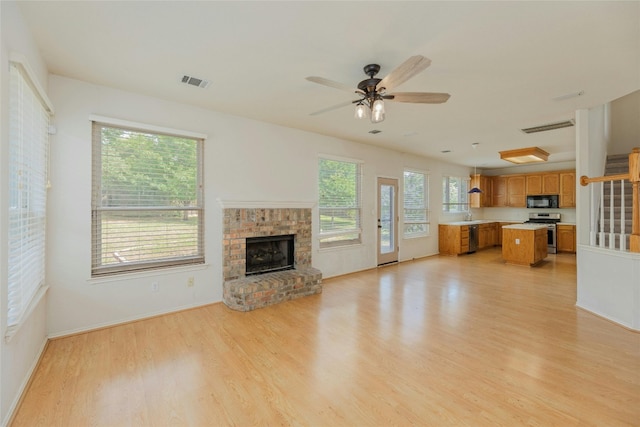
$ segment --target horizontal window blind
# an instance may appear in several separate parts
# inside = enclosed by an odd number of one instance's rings
[[[203,139],[156,133],[93,122],[92,249],[92,276],[151,269],[179,265],[204,263],[202,157]]]
[[[45,281],[45,234],[46,216],[49,114],[29,80],[14,63],[10,67],[9,110],[9,203],[8,228],[8,317],[7,324],[9,328],[16,326],[25,314],[31,301]]]
[[[452,213],[467,212],[469,208],[468,196],[469,178],[446,176],[443,179],[443,190],[442,201],[443,211]]]
[[[404,175],[404,237],[414,237],[427,235],[429,231],[428,202],[428,180],[426,174],[418,172],[405,170]]]
[[[344,161],[328,159],[319,159],[319,189],[320,247],[326,247],[358,243],[361,241],[361,164],[357,162]]]

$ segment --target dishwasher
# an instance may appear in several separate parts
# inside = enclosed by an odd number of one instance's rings
[[[478,249],[479,233],[479,225],[475,224],[474,225],[470,225],[468,226],[469,230],[469,248],[468,253],[474,253]]]

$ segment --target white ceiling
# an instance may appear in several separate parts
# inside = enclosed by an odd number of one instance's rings
[[[600,105],[640,89],[640,1],[614,2],[294,2],[143,1],[103,2],[22,1],[19,6],[51,73],[267,122],[481,168],[507,167],[511,164],[499,159],[499,150],[538,146],[551,153],[550,162],[575,160],[575,127],[528,135],[519,129],[573,118],[575,110]],[[308,114],[354,98],[350,93],[308,82],[306,76],[319,76],[353,86],[366,77],[361,68],[370,63],[381,64],[380,78],[414,54],[431,58],[432,66],[394,90],[451,93],[448,103],[438,105],[387,103],[387,119],[379,124],[354,119],[352,105],[314,116]],[[184,73],[212,81],[206,90],[178,83]],[[553,99],[581,91],[585,94],[559,100]],[[371,129],[382,130],[382,134],[369,135]]]

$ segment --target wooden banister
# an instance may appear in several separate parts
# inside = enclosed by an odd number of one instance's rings
[[[632,231],[630,237],[630,252],[635,252],[640,253],[640,147],[635,147],[629,155],[629,173],[589,178],[586,176],[580,176],[580,185],[585,186],[591,183],[620,180],[629,180],[632,185]]]

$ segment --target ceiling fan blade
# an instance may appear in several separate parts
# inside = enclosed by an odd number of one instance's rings
[[[412,56],[399,66],[392,71],[378,83],[377,88],[384,88],[388,91],[397,86],[398,86],[425,69],[431,64],[431,60],[421,55]]]
[[[313,116],[318,115],[327,112],[340,108],[344,107],[358,101],[347,101],[339,104],[334,105],[311,113],[308,115]]]
[[[391,100],[395,102],[416,103],[437,104],[444,103],[450,98],[450,94],[446,93],[438,93],[416,92],[397,92],[388,95],[393,96]]]
[[[353,93],[358,91],[356,88],[337,82],[325,78],[314,76],[306,77],[306,80],[326,86],[346,91]]]

